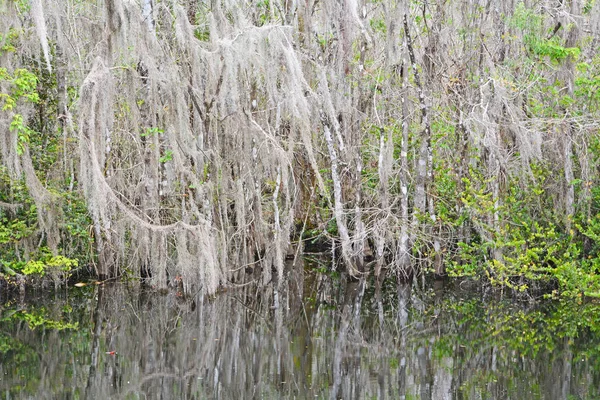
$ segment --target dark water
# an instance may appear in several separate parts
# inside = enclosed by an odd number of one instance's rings
[[[469,295],[453,290],[412,290],[406,287],[386,288],[382,303],[372,284],[361,282],[347,284],[322,274],[300,271],[292,275],[277,291],[273,286],[259,289],[250,285],[213,296],[184,299],[174,290],[162,295],[137,285],[110,285],[69,289],[67,293],[28,296],[29,300],[4,298],[0,310],[0,399],[15,399],[386,399],[600,399],[600,305],[588,302],[583,304],[554,302],[533,305],[492,296]]]

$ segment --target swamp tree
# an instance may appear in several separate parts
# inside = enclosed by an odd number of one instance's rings
[[[487,277],[497,283],[523,288],[535,280],[555,279],[565,293],[596,292],[600,287],[595,275],[599,233],[597,180],[600,145],[598,138],[600,61],[597,52],[600,5],[593,1],[536,2],[358,1],[149,1],[145,0],[61,1],[7,1],[1,4],[0,44],[2,109],[0,122],[5,133],[0,142],[2,168],[0,241],[5,269],[21,275],[30,261],[51,262],[53,257],[77,258],[93,266],[100,277],[132,276],[149,278],[154,285],[182,284],[185,290],[216,291],[219,286],[252,278],[266,283],[284,276],[284,261],[307,236],[330,243],[343,268],[354,277],[374,272],[380,279],[430,273]]]

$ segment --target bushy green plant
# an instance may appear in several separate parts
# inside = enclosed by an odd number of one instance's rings
[[[575,223],[574,228],[569,229],[561,223],[563,217],[550,205],[551,197],[545,187],[550,170],[540,165],[531,165],[534,177],[526,185],[510,182],[499,207],[494,204],[484,185],[476,186],[469,180],[465,180],[465,188],[462,199],[470,213],[470,218],[481,218],[480,225],[486,216],[497,212],[501,221],[499,230],[489,230],[489,238],[485,240],[477,235],[468,243],[462,242],[458,244],[457,257],[448,264],[448,272],[450,276],[482,278],[494,285],[521,291],[534,287],[557,287],[553,294],[569,297],[600,295],[600,262],[597,255],[600,244],[600,214],[582,223]],[[587,237],[590,249],[584,251],[584,241],[580,236]]]

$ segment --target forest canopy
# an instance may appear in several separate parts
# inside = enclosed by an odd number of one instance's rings
[[[264,284],[284,277],[284,259],[298,259],[304,245],[319,244],[333,250],[334,264],[354,278],[365,275],[406,280],[420,273],[474,278],[519,290],[542,287],[567,296],[600,296],[600,133],[600,2],[595,0],[489,1],[295,0],[225,1],[163,0],[6,0],[0,3],[0,238],[1,275],[7,280],[28,276],[49,278],[58,285],[76,271],[86,271],[103,279],[115,277],[145,278],[158,287],[181,283],[186,291],[215,292],[220,286],[255,278]]]

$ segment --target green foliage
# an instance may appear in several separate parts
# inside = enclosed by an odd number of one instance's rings
[[[487,279],[491,284],[519,291],[535,288],[557,287],[555,294],[568,297],[600,294],[600,263],[598,258],[600,246],[600,214],[584,223],[575,223],[577,230],[566,231],[563,226],[553,221],[561,221],[560,217],[554,213],[552,205],[543,201],[551,198],[545,189],[550,171],[543,166],[533,164],[532,169],[534,176],[526,185],[510,182],[500,204],[496,204],[484,185],[475,187],[470,179],[464,179],[465,189],[462,198],[471,219],[489,232],[486,239],[478,237],[468,243],[458,243],[457,256],[448,266],[448,274],[455,277],[473,277]],[[500,228],[496,230],[486,224],[486,217],[495,213],[500,217]],[[584,251],[584,241],[577,237],[577,231],[593,243],[592,249]]]
[[[13,212],[0,211],[0,275],[13,276],[19,274],[42,277],[50,273],[53,277],[64,279],[79,265],[79,259],[87,262],[91,261],[91,238],[87,229],[91,223],[84,203],[77,194],[68,192],[60,196],[65,200],[63,208],[66,223],[59,228],[65,233],[65,239],[61,242],[63,254],[53,255],[40,239],[40,235],[37,216],[38,210],[28,193],[24,180],[12,180],[4,168],[0,168],[0,201],[17,205]],[[33,247],[34,251],[25,252],[24,247]],[[34,247],[42,243],[41,248]]]
[[[145,137],[161,135],[164,133],[164,130],[157,127],[147,127],[144,132],[140,134],[141,137]]]
[[[209,26],[208,17],[210,10],[210,6],[205,3],[198,3],[196,6],[194,35],[196,39],[207,43],[210,39],[210,33]]]
[[[78,266],[78,261],[73,259],[58,255],[56,256],[49,254],[49,251],[45,251],[42,259],[36,260],[31,260],[26,263],[22,271],[26,275],[35,275],[44,276],[50,269],[63,274],[64,275],[68,274],[73,268]]]
[[[433,343],[432,357],[434,361],[446,356],[445,352],[436,351],[438,347],[456,349],[449,354],[454,358],[454,365],[462,365],[477,356],[488,352],[493,353],[494,363],[504,366],[494,371],[484,370],[471,374],[463,380],[457,390],[468,398],[475,395],[481,398],[497,398],[498,392],[493,389],[499,387],[505,388],[502,394],[510,397],[521,398],[524,392],[535,398],[543,396],[542,386],[545,382],[540,380],[537,374],[525,371],[519,363],[515,364],[514,359],[525,359],[533,365],[546,366],[559,364],[565,356],[593,370],[599,365],[600,353],[595,342],[598,332],[600,306],[596,303],[584,303],[564,300],[546,303],[544,307],[523,307],[516,304],[513,300],[484,302],[477,299],[464,299],[461,295],[461,300],[449,299],[436,306],[436,323],[446,327],[443,320],[455,325],[459,328],[439,337],[442,344]],[[593,392],[588,394],[592,398],[596,398],[596,387],[592,384]],[[440,315],[443,321],[437,320]]]
[[[159,159],[159,160],[161,163],[165,163],[172,160],[173,158],[173,151],[169,149],[167,151],[166,149],[164,153]]]
[[[577,64],[576,68],[575,85],[574,93],[578,107],[585,107],[591,112],[597,113],[600,109],[600,55],[596,55],[590,64],[584,62]]]
[[[6,82],[11,90],[7,93],[0,93],[0,98],[3,102],[2,109],[4,111],[12,111],[16,106],[18,101],[22,99],[32,103],[36,103],[40,100],[36,89],[37,89],[38,78],[32,73],[25,69],[16,69],[12,75],[4,68],[0,68],[0,81]]]
[[[376,18],[369,20],[369,23],[373,31],[378,32],[382,34],[386,34],[387,30],[387,27],[384,20],[382,19],[374,19]]]
[[[17,147],[17,154],[22,155],[24,151],[25,147],[30,141],[33,131],[24,124],[23,121],[22,115],[18,114],[15,114],[10,125],[10,130],[16,132],[18,136]]]
[[[14,275],[22,270],[26,262],[22,256],[22,252],[19,248],[19,244],[34,238],[37,232],[37,209],[30,198],[23,180],[12,180],[4,167],[0,167],[0,200],[9,203],[16,205],[15,209],[11,212],[0,210],[0,261],[3,267],[2,269],[5,274]]]
[[[1,259],[5,275],[13,276],[19,273],[28,276],[33,276],[39,278],[43,277],[49,273],[54,277],[62,280],[68,278],[73,269],[78,266],[78,261],[61,255],[53,255],[47,247],[42,247],[36,251],[36,254],[27,262],[19,260],[12,260],[5,258]]]
[[[63,206],[64,222],[62,228],[64,232],[64,236],[61,244],[66,255],[73,258],[77,258],[81,264],[86,264],[93,261],[93,239],[90,233],[90,229],[92,222],[86,205],[80,193],[67,192],[62,195],[64,201]]]
[[[548,57],[553,62],[557,63],[565,60],[569,58],[576,59],[580,53],[580,49],[576,47],[564,47],[557,36],[553,35],[547,39],[548,33],[544,29],[544,17],[527,8],[521,1],[517,6],[513,15],[509,22],[510,25],[522,31],[524,44],[530,53],[540,58]]]
[[[577,59],[580,53],[580,49],[576,47],[563,47],[559,42],[559,38],[554,37],[546,41],[542,39],[531,40],[530,47],[532,52],[539,57],[549,57],[553,61],[557,62],[562,61],[568,58]]]
[[[257,20],[256,22],[257,26],[262,26],[270,22],[271,18],[271,13],[272,13],[270,0],[260,0],[255,3],[257,12]]]
[[[20,14],[27,14],[30,12],[31,6],[31,2],[27,0],[12,0],[15,5],[16,5],[17,9]]]
[[[13,219],[8,217],[4,214],[0,219],[0,245],[10,244],[14,244],[31,235],[35,232],[35,224],[36,208],[32,205],[27,212],[22,213],[22,219]]]
[[[12,75],[4,68],[0,68],[0,82],[5,81],[10,89],[8,93],[0,93],[0,101],[2,101],[2,111],[9,112],[13,111],[20,101],[32,103],[38,103],[40,99],[37,90],[38,79],[36,75],[26,69],[16,69]],[[29,143],[33,132],[23,120],[23,116],[19,113],[13,113],[10,125],[10,130],[17,133],[18,137],[17,146],[17,152],[20,156],[24,151],[24,147]]]
[[[318,43],[321,48],[322,51],[325,51],[335,39],[333,33],[328,32],[330,33],[320,34],[317,37],[317,39]]]
[[[47,316],[47,311],[43,308],[42,308],[28,312],[24,310],[22,312],[13,314],[13,318],[20,320],[25,321],[31,329],[35,329],[39,327],[42,327],[46,329],[60,330],[71,329],[78,329],[79,324],[77,322],[73,323],[65,322],[57,320],[49,319]]]
[[[18,40],[21,33],[18,29],[11,27],[8,31],[6,35],[0,34],[0,54],[4,52],[11,53],[15,53],[18,45]]]
[[[47,308],[42,306],[30,307],[29,310],[25,309],[17,310],[9,310],[0,314],[0,322],[4,325],[8,325],[20,321],[26,322],[30,329],[43,328],[41,329],[64,330],[77,330],[79,326],[79,322],[71,322],[64,319],[66,318],[53,318]],[[16,343],[5,343],[0,335],[0,353],[10,351],[14,351],[18,344]]]

